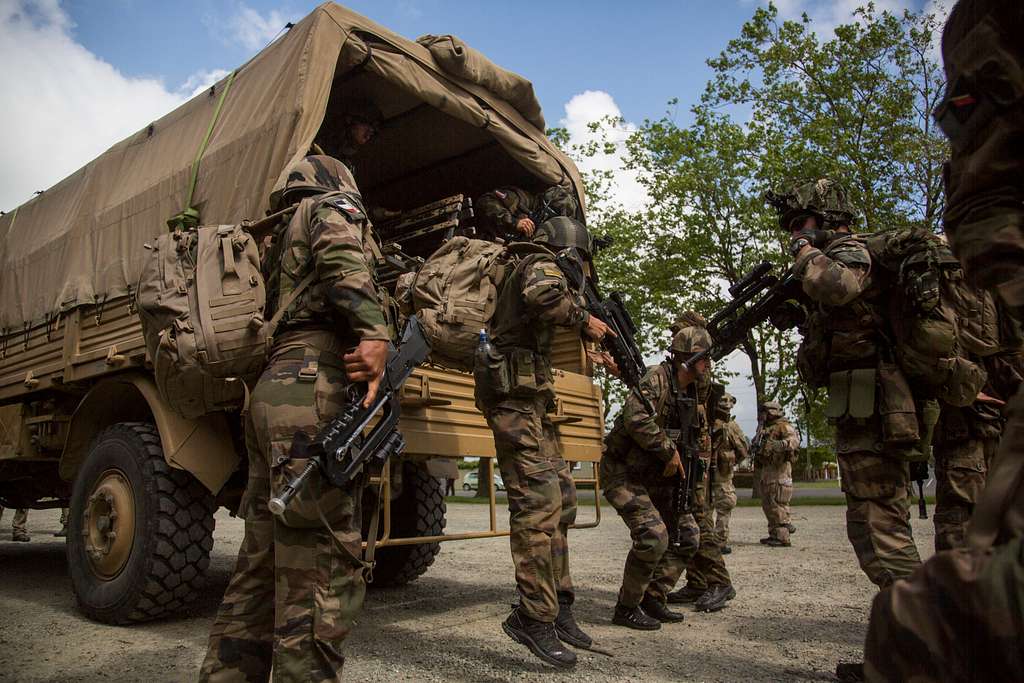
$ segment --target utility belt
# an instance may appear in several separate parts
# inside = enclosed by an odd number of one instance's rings
[[[478,383],[482,382],[486,389],[485,395],[489,401],[499,401],[509,398],[530,398],[539,396],[547,398],[552,407],[555,399],[553,374],[549,358],[531,349],[520,347],[514,347],[505,352],[493,351],[489,355],[485,368],[476,368]]]
[[[832,371],[828,377],[828,402],[825,409],[825,416],[834,424],[850,420],[865,424],[874,419],[879,421],[884,445],[900,452],[907,460],[924,460],[930,456],[933,434],[939,415],[939,403],[936,399],[916,400],[907,379],[897,364],[879,360],[875,367]]]

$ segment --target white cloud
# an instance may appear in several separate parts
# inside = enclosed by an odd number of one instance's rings
[[[51,186],[113,145],[184,102],[195,91],[202,90],[227,72],[215,70],[196,73],[178,90],[170,90],[157,78],[129,78],[71,38],[72,21],[54,0],[0,0],[0,88],[4,103],[0,111],[0,149],[5,150],[0,162],[0,209],[9,210],[32,197],[33,192]]]
[[[248,49],[255,51],[261,50],[270,42],[279,35],[289,21],[295,21],[295,18],[273,9],[264,17],[260,12],[242,4],[239,10],[229,21],[233,39]]]
[[[583,145],[593,141],[607,141],[614,144],[614,151],[609,154],[601,154],[579,161],[580,171],[609,170],[614,172],[617,199],[629,210],[635,210],[644,206],[647,201],[647,193],[637,180],[637,173],[623,168],[623,158],[626,140],[637,128],[635,124],[623,121],[613,126],[605,126],[599,131],[590,130],[589,124],[609,117],[619,121],[623,114],[612,96],[608,92],[589,90],[573,96],[565,106],[565,115],[559,123],[568,131],[571,144]]]
[[[805,12],[812,20],[812,25],[819,34],[829,34],[839,25],[852,22],[854,10],[867,4],[867,0],[772,0],[779,11],[779,16],[784,19],[799,19]],[[923,6],[920,0],[873,0],[877,12],[886,11],[899,15],[904,9],[919,10]],[[949,6],[953,0],[926,0],[924,7],[929,12],[936,13],[943,21],[948,14]],[[768,5],[768,0],[762,0],[762,4]]]

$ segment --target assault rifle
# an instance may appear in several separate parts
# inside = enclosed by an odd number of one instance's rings
[[[778,330],[789,330],[803,322],[805,315],[804,309],[798,302],[803,296],[799,280],[791,267],[780,276],[772,274],[773,263],[764,261],[728,290],[733,299],[708,322],[707,328],[713,342],[711,348],[694,354],[685,363],[689,367],[706,358],[716,361],[721,360],[746,341],[750,331],[769,320]]]
[[[274,514],[282,515],[292,499],[305,485],[312,473],[317,469],[334,486],[342,487],[349,483],[367,466],[386,463],[390,457],[400,454],[405,448],[404,438],[397,429],[400,413],[400,392],[403,384],[417,366],[426,359],[431,349],[417,316],[410,316],[403,330],[398,347],[392,347],[377,395],[369,407],[362,407],[367,392],[351,397],[349,405],[342,413],[334,418],[311,440],[302,432],[296,433],[292,448],[293,457],[310,458],[305,468],[287,484],[278,496],[270,499],[268,507]],[[364,436],[364,431],[378,415],[378,423]]]
[[[585,275],[583,267],[584,259],[575,247],[561,250],[556,256],[556,262],[572,288],[582,294],[585,308],[609,327],[615,336],[606,336],[603,343],[617,366],[620,378],[639,398],[650,415],[656,413],[653,406],[640,390],[640,383],[647,369],[645,362],[635,340],[636,328],[618,292],[613,292],[606,298],[602,298],[593,281]]]
[[[675,408],[675,418],[679,424],[678,435],[674,441],[683,464],[685,477],[681,479],[677,478],[673,492],[672,507],[672,523],[669,542],[674,549],[682,546],[681,528],[679,524],[680,515],[693,513],[696,487],[702,484],[706,472],[708,476],[708,491],[710,495],[717,469],[716,458],[712,456],[707,466],[700,457],[697,447],[697,436],[692,430],[697,403],[697,399],[680,390],[675,389],[675,381],[673,377],[673,384]],[[707,405],[717,405],[725,391],[725,385],[713,382]],[[697,389],[692,385],[694,394]]]

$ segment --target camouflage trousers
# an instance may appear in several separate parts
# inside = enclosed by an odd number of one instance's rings
[[[544,622],[553,622],[559,610],[558,595],[563,594],[572,599],[573,589],[569,568],[567,534],[569,526],[575,522],[577,507],[576,491],[568,464],[562,457],[560,437],[546,413],[547,398],[510,398],[485,408],[485,416],[494,436],[497,460],[507,492],[510,518],[510,544],[521,608],[528,617]]]
[[[790,534],[788,526],[790,522],[790,504],[793,494],[793,484],[791,463],[787,461],[781,464],[771,464],[765,463],[760,469],[761,478],[762,508],[768,523],[768,532],[770,537],[785,542],[790,542]]]
[[[717,536],[714,519],[714,513],[711,502],[709,477],[705,476],[704,480],[697,485],[694,490],[693,516],[698,526],[700,534],[699,546],[686,568],[687,586],[693,588],[704,588],[717,585],[731,585],[731,579],[722,554],[722,545]]]
[[[909,510],[909,472],[907,462],[898,458],[881,456],[871,452],[855,452],[838,454],[842,489],[846,495],[847,509],[846,513],[847,533],[861,568],[872,582],[883,588],[891,584],[896,579],[907,577],[920,566],[921,562],[912,534]]]
[[[737,496],[731,471],[729,475],[716,477],[712,496],[715,515],[715,522],[716,536],[718,543],[724,546],[728,544],[729,532],[729,524],[732,510],[737,506]]]
[[[12,526],[12,534],[15,536],[28,533],[27,528],[27,509],[23,509],[19,508],[14,511]],[[0,518],[2,518],[4,508],[0,507]]]
[[[200,677],[204,681],[268,681],[272,670],[274,681],[339,681],[344,660],[340,647],[361,608],[366,590],[361,565],[361,481],[346,491],[331,486],[314,473],[308,486],[295,497],[282,517],[272,516],[267,507],[268,499],[307,464],[306,458],[290,457],[291,442],[298,431],[313,437],[319,426],[342,409],[347,382],[338,356],[331,352],[293,346],[277,351],[252,393],[245,434],[249,460],[248,483],[239,514],[245,518],[245,533],[233,574],[214,623]]]
[[[989,464],[998,446],[998,438],[983,438],[967,437],[962,441],[956,442],[936,443],[934,447],[936,487],[936,502],[933,517],[935,528],[935,552],[963,546],[968,523],[985,484]]]
[[[604,483],[604,496],[617,511],[630,530],[632,545],[626,559],[622,584],[618,596],[618,603],[630,607],[638,605],[646,594],[663,603],[697,550],[700,539],[700,530],[692,514],[680,513],[670,529],[666,522],[672,520],[675,485],[673,479],[655,476],[638,478],[609,476]],[[678,545],[670,544],[670,535],[678,527]],[[602,462],[602,476],[612,469]]]

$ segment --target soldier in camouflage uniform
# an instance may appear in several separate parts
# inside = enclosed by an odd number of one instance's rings
[[[541,193],[532,193],[515,186],[504,186],[481,195],[474,204],[478,228],[482,239],[506,238],[510,235],[519,234],[526,238],[532,238],[536,229],[536,224],[555,216],[566,216],[578,220],[582,219],[578,203],[568,190],[560,186],[553,186]]]
[[[373,140],[380,130],[384,117],[379,107],[373,101],[357,98],[340,98],[331,101],[324,121],[333,121],[341,125],[323,126],[315,142],[326,151],[334,155],[346,165],[354,178],[356,177],[356,159],[361,148]]]
[[[768,522],[768,537],[760,540],[762,544],[772,547],[787,547],[791,545],[790,502],[793,494],[792,463],[796,458],[799,441],[798,432],[786,418],[780,404],[774,400],[760,405],[763,420],[760,427],[758,458],[761,479],[762,507]]]
[[[20,508],[15,510],[13,517],[12,530],[12,541],[17,542],[28,542],[31,540],[27,528],[27,509]],[[0,507],[0,518],[2,518],[4,508]]]
[[[1024,649],[1020,648],[1024,624],[1024,457],[1024,397],[1019,390],[1009,403],[1006,429],[968,528],[965,547],[938,553],[910,578],[880,592],[874,601],[865,649],[864,673],[869,681],[940,680],[949,681],[1024,680]],[[935,116],[950,139],[952,154],[947,170],[945,229],[968,277],[981,286],[994,288],[1019,318],[1024,302],[1024,170],[1020,151],[1024,143],[1024,3],[1001,0],[960,0],[951,12],[943,34],[943,54],[947,79],[946,96]]]
[[[609,328],[582,308],[551,252],[575,246],[589,260],[590,238],[582,224],[563,218],[544,223],[534,240],[543,247],[523,257],[501,284],[492,322],[492,351],[485,367],[476,367],[475,400],[493,432],[497,459],[508,496],[510,516],[510,541],[520,602],[502,625],[506,633],[547,663],[567,669],[576,663],[576,654],[559,644],[559,639],[579,647],[589,647],[593,641],[576,625],[571,609],[575,597],[568,564],[567,531],[576,515],[576,494],[568,463],[563,459],[558,434],[548,415],[555,408],[551,351],[555,326],[569,327],[594,340],[602,339]]]
[[[717,541],[721,546],[723,554],[730,554],[732,549],[728,546],[729,524],[732,510],[736,507],[737,499],[733,478],[734,466],[746,459],[748,452],[748,441],[731,413],[737,399],[729,394],[724,394],[715,410],[712,431],[712,440],[713,456],[716,460],[716,476],[713,484],[712,499],[715,512],[715,525]]]
[[[302,199],[290,221],[279,229],[265,262],[268,286],[268,318],[315,271],[311,284],[294,298],[275,335],[269,363],[252,392],[246,427],[249,478],[239,514],[245,519],[245,534],[233,575],[212,628],[201,681],[267,681],[273,669],[274,681],[339,681],[344,660],[340,647],[362,605],[365,589],[361,551],[361,480],[341,490],[322,481],[317,472],[280,518],[270,514],[267,501],[306,465],[297,435],[314,436],[329,419],[344,409],[351,383],[368,381],[368,402],[376,392],[386,360],[389,333],[373,281],[369,244],[372,237],[352,176],[341,162],[326,156],[310,156],[292,166],[284,186],[271,196],[274,207]]]
[[[856,215],[842,187],[830,179],[799,183],[774,199],[782,228],[792,234],[790,250],[795,260],[794,270],[811,305],[797,362],[804,380],[815,386],[830,386],[830,415],[836,427],[836,447],[843,488],[847,502],[847,533],[863,572],[880,588],[909,575],[921,564],[909,521],[909,472],[906,449],[886,444],[873,390],[882,355],[889,353],[883,305],[886,287],[871,277],[872,260],[864,244],[849,232]],[[817,242],[823,228],[836,231],[830,241]]]
[[[669,610],[666,604],[667,596],[698,549],[701,532],[692,513],[673,510],[674,494],[685,474],[676,442],[682,426],[674,398],[681,392],[696,396],[697,379],[708,374],[708,362],[704,360],[691,370],[683,364],[693,353],[709,349],[711,340],[707,330],[699,326],[686,326],[674,334],[667,359],[648,370],[641,382],[640,391],[655,410],[652,415],[636,392],[630,393],[606,440],[600,471],[604,494],[631,531],[632,547],[626,559],[623,579],[613,617],[613,623],[640,630],[656,630],[664,623],[682,622],[684,615]],[[689,429],[696,434],[700,450],[711,450],[707,414],[702,405],[694,411]]]

